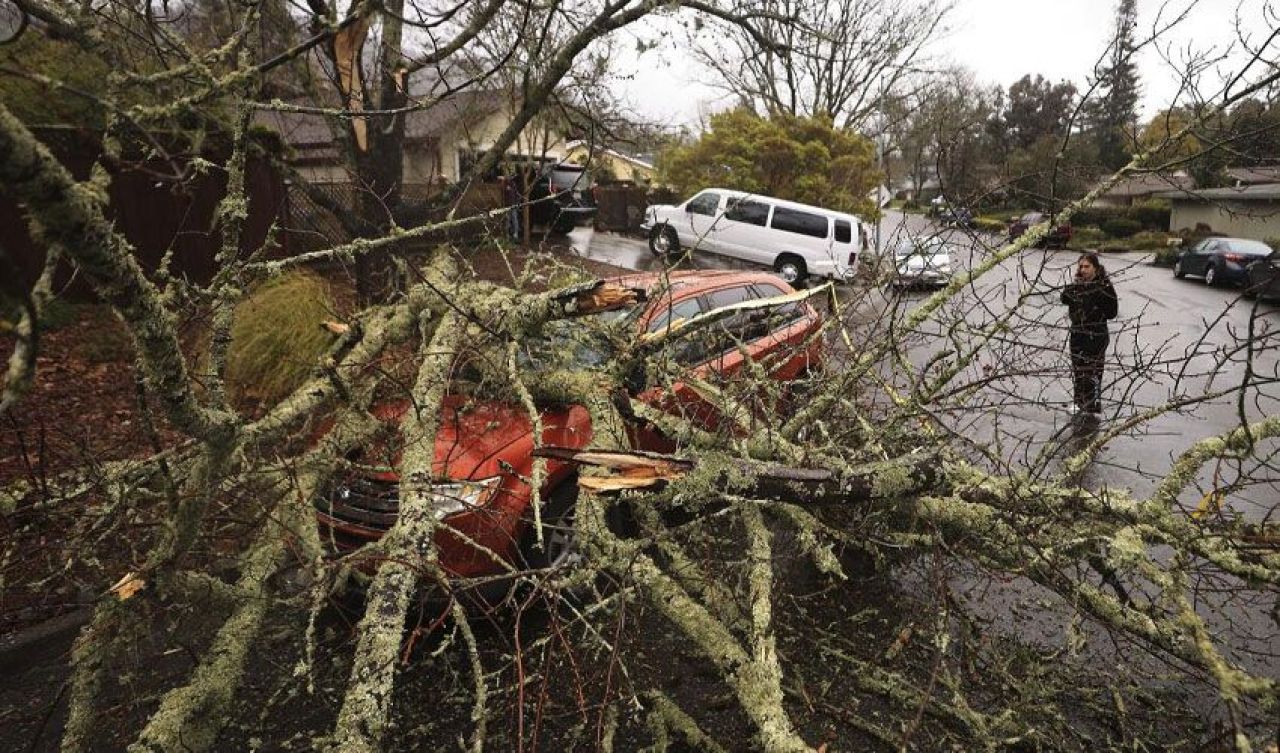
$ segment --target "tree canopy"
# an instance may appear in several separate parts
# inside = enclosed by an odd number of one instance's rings
[[[870,195],[881,179],[872,142],[859,134],[834,127],[830,118],[811,118],[780,114],[766,118],[740,107],[711,117],[706,131],[694,143],[670,149],[660,155],[658,167],[663,180],[685,195],[712,186],[740,190],[872,216],[878,211]]]

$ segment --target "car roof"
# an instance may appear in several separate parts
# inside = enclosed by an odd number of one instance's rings
[[[683,290],[691,288],[710,289],[736,284],[768,283],[779,287],[785,291],[788,285],[775,275],[767,272],[720,270],[685,270],[665,273],[651,272],[641,272],[619,276],[611,281],[626,287],[639,288],[652,292],[668,281],[672,290]]]
[[[850,213],[778,198],[758,193],[746,192],[738,190],[713,187],[708,187],[698,190],[694,195],[706,192],[717,192],[733,198],[747,198],[770,202],[775,205],[787,208],[817,212],[862,223],[862,219]]]

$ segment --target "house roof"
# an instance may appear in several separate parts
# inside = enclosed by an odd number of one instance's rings
[[[406,140],[419,140],[437,138],[454,126],[478,120],[501,109],[507,102],[505,94],[499,91],[479,90],[459,92],[423,108],[406,113]],[[277,130],[289,144],[310,160],[330,156],[336,158],[337,152],[331,124],[332,116],[304,113],[261,110],[255,114],[254,123]]]
[[[1256,166],[1252,167],[1235,167],[1226,169],[1226,174],[1239,185],[1267,184],[1280,182],[1280,166]]]
[[[1260,184],[1237,187],[1176,191],[1171,191],[1155,194],[1160,198],[1165,198],[1175,201],[1192,202],[1230,200],[1235,201],[1275,201],[1280,200],[1280,182]]]
[[[1194,180],[1185,173],[1179,172],[1170,174],[1160,174],[1152,173],[1127,176],[1119,181],[1103,195],[1107,197],[1122,198],[1147,196],[1158,192],[1176,190],[1186,190],[1194,187]]]

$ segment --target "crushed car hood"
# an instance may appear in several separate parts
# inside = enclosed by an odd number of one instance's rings
[[[443,402],[432,470],[433,477],[458,480],[488,478],[513,469],[524,473],[533,444],[533,426],[529,416],[522,406],[502,402],[473,400],[459,395],[448,395]],[[590,437],[590,423],[585,409],[578,405],[543,407],[540,412],[543,425],[543,443],[579,446]],[[400,437],[398,428],[412,405],[408,400],[377,405],[372,411],[377,418],[395,427],[389,434],[397,437],[394,448],[382,450],[388,466],[398,469],[401,459],[400,444],[408,440]],[[389,482],[399,479],[396,471],[383,471],[373,475]]]

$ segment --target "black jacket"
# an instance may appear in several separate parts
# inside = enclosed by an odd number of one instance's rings
[[[1108,279],[1086,282],[1075,282],[1066,286],[1061,295],[1061,301],[1068,306],[1068,311],[1071,324],[1071,335],[1107,336],[1108,332],[1106,321],[1116,317],[1118,312],[1118,301],[1114,288]]]

